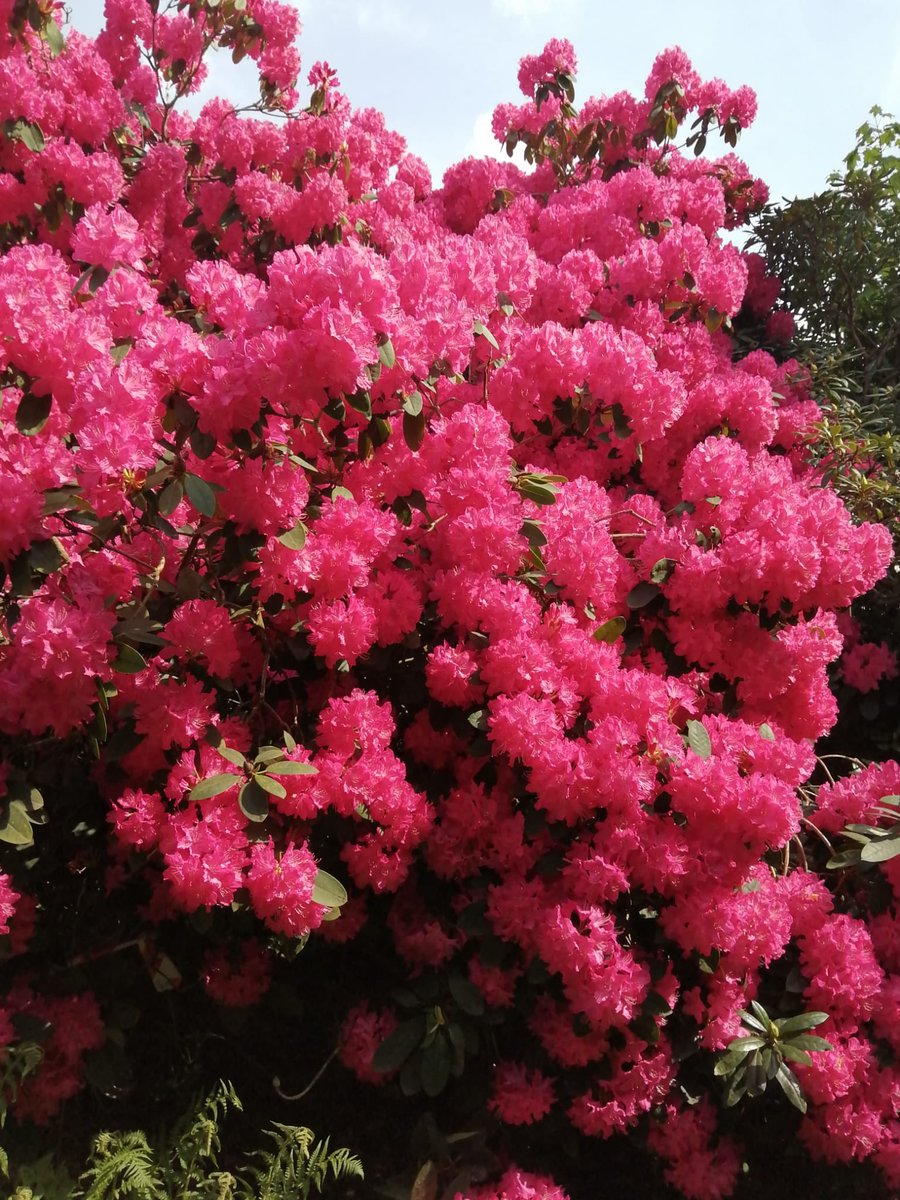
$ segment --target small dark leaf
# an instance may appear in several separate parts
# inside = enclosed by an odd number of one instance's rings
[[[372,1069],[379,1073],[387,1073],[398,1069],[412,1055],[422,1042],[426,1029],[426,1020],[422,1014],[400,1024],[381,1044],[375,1052],[372,1059]]]
[[[636,610],[645,607],[655,599],[660,593],[659,587],[652,583],[644,581],[637,584],[628,594],[626,598],[626,603],[629,609]]]
[[[32,436],[40,432],[48,419],[52,408],[52,395],[36,396],[29,392],[25,394],[19,403],[15,417],[15,423],[19,432],[27,436]]]
[[[438,1096],[445,1088],[448,1082],[453,1059],[452,1049],[447,1038],[442,1032],[438,1032],[433,1042],[423,1050],[420,1075],[424,1092],[430,1099]]]
[[[143,656],[133,647],[124,642],[118,644],[118,654],[111,667],[120,673],[135,674],[145,669],[147,664]]]
[[[413,415],[404,410],[402,423],[404,439],[410,450],[417,452],[423,443],[426,429],[426,420],[424,412],[420,411],[418,415]]]
[[[451,975],[449,979],[449,987],[451,995],[458,1006],[463,1012],[476,1017],[483,1015],[485,1008],[484,1000],[478,988],[469,980],[461,976]]]
[[[184,487],[188,500],[195,510],[205,517],[213,517],[216,510],[216,500],[215,493],[207,482],[195,474],[187,473],[184,478]]]

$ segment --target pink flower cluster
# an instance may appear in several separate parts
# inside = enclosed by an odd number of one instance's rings
[[[735,360],[733,321],[770,312],[778,293],[760,265],[723,237],[764,194],[735,156],[688,158],[646,140],[654,99],[668,85],[673,119],[712,113],[722,129],[749,125],[756,105],[749,91],[701,80],[677,49],[656,60],[644,99],[589,99],[581,118],[620,131],[587,177],[471,159],[448,170],[440,189],[376,112],[352,109],[327,66],[313,71],[314,100],[281,124],[239,115],[218,99],[193,116],[160,103],[154,87],[200,82],[205,5],[160,22],[149,67],[140,54],[153,37],[146,0],[110,0],[107,30],[93,43],[72,32],[55,60],[18,41],[0,59],[0,117],[41,131],[0,137],[0,375],[1,565],[0,732],[11,767],[24,771],[36,738],[90,746],[110,837],[110,904],[125,877],[144,889],[147,926],[205,909],[266,931],[273,946],[312,937],[365,938],[369,908],[384,909],[398,968],[412,975],[458,968],[534,1048],[497,1066],[490,1106],[503,1123],[523,1125],[559,1110],[583,1134],[604,1138],[670,1116],[650,1134],[675,1186],[698,1200],[730,1193],[737,1151],[716,1137],[713,1104],[682,1109],[674,1031],[692,1028],[696,1050],[719,1051],[740,1033],[740,1010],[771,987],[775,966],[792,954],[803,978],[802,1004],[827,1012],[835,1052],[799,1069],[811,1102],[802,1137],[817,1156],[872,1158],[897,1182],[897,1068],[874,1045],[897,1046],[889,1010],[898,998],[900,872],[888,863],[881,911],[842,912],[807,827],[833,833],[899,787],[897,763],[874,768],[811,794],[815,742],[836,719],[826,672],[844,646],[835,614],[879,580],[891,556],[890,536],[879,525],[856,525],[804,453],[817,409],[799,365],[758,349]],[[45,1120],[78,1085],[81,1055],[103,1039],[99,1013],[87,994],[46,1001],[19,982],[10,1002],[55,1022],[45,1064],[17,1101],[17,1114]],[[297,70],[294,9],[271,0],[250,0],[264,95],[288,105]],[[241,932],[204,958],[204,986],[221,1004],[254,1004],[270,978],[260,941]],[[371,1055],[397,1023],[376,980],[365,979],[342,1028],[341,1060],[362,1079],[377,1081]],[[524,94],[575,73],[573,48],[560,40],[520,68]],[[553,1183],[511,1169],[481,1200],[564,1197]],[[846,682],[869,686],[892,665],[859,645],[840,661]],[[542,128],[560,99],[499,111],[498,130]],[[17,902],[17,863],[0,877],[0,922]],[[320,889],[323,865],[352,893],[339,922],[340,892]],[[50,821],[67,818],[63,789],[47,801]],[[540,991],[519,1015],[518,988]]]

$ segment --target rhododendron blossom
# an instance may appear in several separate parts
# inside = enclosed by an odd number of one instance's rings
[[[655,59],[644,93],[574,101],[575,50],[560,38],[520,64],[521,103],[498,106],[493,130],[527,165],[467,158],[437,182],[376,111],[354,109],[327,63],[312,67],[309,104],[299,107],[295,7],[273,0],[181,3],[164,15],[146,0],[108,0],[101,36],[42,34],[4,10],[0,60],[0,505],[0,837],[0,935],[11,952],[40,947],[0,999],[0,1043],[17,1046],[17,1013],[49,1023],[43,1061],[10,1101],[12,1119],[45,1122],[84,1085],[87,1056],[130,1041],[115,1021],[113,963],[143,951],[154,990],[240,1009],[283,1001],[283,975],[303,998],[309,957],[320,1000],[302,1014],[357,1078],[409,1097],[471,1090],[497,1117],[502,1177],[467,1190],[473,1200],[566,1200],[552,1179],[509,1164],[510,1125],[568,1123],[591,1153],[615,1134],[645,1139],[683,1195],[711,1200],[731,1194],[740,1160],[711,1060],[739,1036],[749,1002],[788,1019],[814,1009],[829,1044],[796,1063],[808,1107],[799,1134],[812,1155],[831,1161],[872,1160],[892,1186],[900,1183],[897,1141],[900,858],[877,857],[900,786],[900,765],[857,765],[836,779],[813,748],[837,719],[828,670],[862,692],[897,672],[884,647],[858,642],[844,610],[883,576],[892,552],[886,528],[854,521],[807,449],[818,410],[809,375],[782,351],[792,327],[764,262],[726,237],[765,202],[765,187],[734,154],[703,155],[708,134],[733,146],[757,107],[750,89],[702,79],[677,47]],[[179,101],[198,90],[211,46],[257,63],[261,99],[250,114],[216,98],[189,112]],[[860,876],[847,875],[846,826],[865,826],[876,848]],[[72,912],[86,947],[63,945]]]

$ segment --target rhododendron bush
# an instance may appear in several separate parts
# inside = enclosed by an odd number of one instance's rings
[[[898,1036],[900,862],[895,847],[900,766],[819,763],[813,745],[836,721],[825,669],[843,653],[842,612],[887,570],[891,540],[880,525],[855,524],[805,452],[818,411],[803,371],[778,349],[792,326],[763,263],[728,238],[765,199],[765,188],[729,150],[755,114],[753,93],[700,79],[678,49],[657,57],[644,92],[574,102],[572,46],[557,40],[519,67],[524,103],[496,109],[494,132],[522,162],[465,159],[437,187],[376,111],[352,109],[327,63],[311,68],[309,102],[298,99],[295,10],[274,0],[106,0],[107,29],[93,42],[67,28],[54,4],[1,3],[0,498],[0,746],[3,1089],[13,1131],[51,1123],[77,1092],[109,1107],[135,1102],[126,1064],[166,1052],[192,1084],[198,1058],[148,1046],[156,1007],[193,1013],[172,1036],[186,1045],[211,1027],[247,1053],[254,1005],[292,1027],[299,1002],[313,1057],[293,1057],[287,1034],[276,1067],[285,1080],[308,1076],[334,1045],[360,1127],[379,1098],[407,1116],[442,1104],[490,1126],[499,1181],[457,1185],[473,1197],[563,1196],[564,1162],[532,1161],[516,1127],[576,1130],[585,1161],[602,1162],[605,1140],[622,1134],[661,1157],[669,1182],[689,1198],[729,1196],[742,1170],[741,1122],[755,1106],[772,1113],[773,1155],[797,1138],[815,1160],[874,1163],[891,1186],[900,1185]],[[251,115],[215,99],[191,117],[183,107],[216,47],[257,61],[262,97]],[[164,1104],[163,1082],[141,1083]]]

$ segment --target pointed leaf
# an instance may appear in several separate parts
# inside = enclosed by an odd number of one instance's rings
[[[420,411],[416,416],[404,411],[402,423],[404,439],[410,450],[417,452],[420,448],[424,440],[426,427],[426,420],[424,412]]]
[[[0,840],[10,845],[27,846],[32,844],[34,837],[31,824],[24,804],[18,800],[11,801],[5,814],[0,820]]]
[[[480,321],[474,321],[473,330],[476,335],[484,337],[489,343],[492,346],[499,351],[499,345],[490,330]]]
[[[385,334],[381,334],[376,340],[378,348],[378,359],[386,369],[390,369],[394,367],[396,359],[394,349],[390,338]]]
[[[216,495],[208,483],[200,477],[188,472],[184,478],[184,487],[188,500],[194,509],[202,515],[208,517],[214,516],[216,509]]]
[[[793,1042],[789,1042],[781,1043],[780,1051],[784,1058],[801,1064],[805,1066],[811,1065],[812,1060],[809,1054]]]
[[[686,727],[689,748],[699,757],[706,760],[710,757],[712,750],[709,734],[704,725],[700,721],[689,720]]]
[[[477,1017],[483,1015],[485,1008],[485,1003],[481,993],[475,984],[461,976],[451,975],[449,979],[449,989],[454,1000],[461,1010],[469,1015]]]
[[[316,768],[312,763],[297,762],[287,760],[271,763],[267,768],[267,774],[299,776],[304,775],[314,775],[318,773]]]
[[[118,643],[118,656],[112,664],[112,668],[121,673],[135,674],[145,669],[147,665],[146,661],[140,653],[133,647],[126,643]]]
[[[815,1027],[828,1020],[828,1014],[823,1012],[808,1012],[789,1018],[782,1018],[775,1022],[778,1032],[779,1039],[783,1039],[785,1036]]]
[[[791,1038],[789,1043],[784,1043],[785,1045],[789,1044],[800,1049],[810,1051],[828,1051],[834,1048],[832,1044],[825,1039],[815,1035],[801,1034]]]
[[[775,1077],[785,1095],[792,1105],[802,1113],[807,1112],[807,1104],[800,1087],[799,1082],[794,1074],[786,1064],[782,1064]]]
[[[419,1046],[424,1037],[426,1029],[425,1017],[420,1015],[402,1023],[385,1039],[374,1053],[371,1064],[374,1071],[384,1074],[396,1070],[412,1055]]]
[[[192,788],[189,794],[189,799],[195,801],[206,799],[223,793],[242,780],[242,776],[230,773],[219,773],[202,780]]]
[[[283,785],[276,780],[269,777],[265,772],[254,775],[253,782],[268,794],[280,799],[286,797],[286,790]]]

